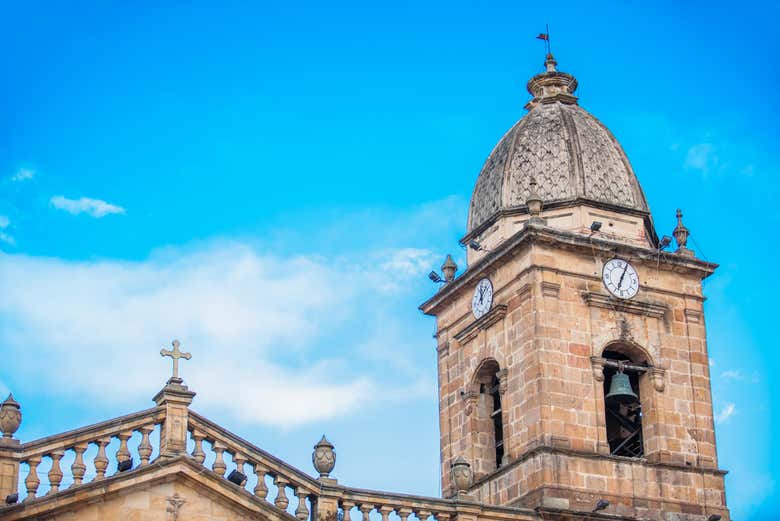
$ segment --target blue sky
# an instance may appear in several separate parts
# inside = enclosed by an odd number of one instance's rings
[[[778,6],[769,3],[657,2],[650,6],[554,2],[547,8],[521,3],[295,3],[168,3],[27,3],[5,6],[0,22],[0,184],[0,345],[7,363],[0,365],[0,391],[13,390],[26,415],[18,436],[26,440],[147,407],[170,369],[157,352],[175,336],[195,357],[182,367],[186,380],[198,394],[193,408],[308,471],[311,447],[325,431],[338,447],[338,479],[354,486],[438,495],[438,437],[433,323],[415,309],[434,289],[424,275],[450,252],[462,267],[466,262],[456,240],[464,233],[468,200],[481,164],[500,137],[524,112],[526,79],[542,69],[543,47],[534,37],[549,22],[559,68],[579,78],[581,104],[608,125],[624,146],[646,192],[660,235],[673,230],[675,208],[682,207],[699,255],[722,265],[705,286],[720,464],[728,471],[728,500],[736,519],[765,519],[778,509],[780,456],[771,450],[780,428],[771,408],[780,391],[770,372],[775,347],[776,243],[778,184]],[[234,394],[252,397],[237,405]]]

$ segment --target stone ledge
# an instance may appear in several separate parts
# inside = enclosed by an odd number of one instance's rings
[[[455,339],[462,344],[465,344],[472,340],[482,330],[486,329],[505,317],[507,312],[507,304],[496,305],[495,307],[486,314],[480,318],[476,320],[454,335]]]
[[[646,301],[634,300],[622,300],[610,297],[601,293],[589,292],[582,292],[582,299],[590,306],[642,315],[661,319],[665,316],[669,308],[665,305]]]

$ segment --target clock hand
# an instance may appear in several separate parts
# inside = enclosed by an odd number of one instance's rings
[[[627,271],[628,263],[625,263],[625,266],[618,283],[618,289],[621,289],[623,280]]]

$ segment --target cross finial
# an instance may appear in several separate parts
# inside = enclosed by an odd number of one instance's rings
[[[165,357],[167,356],[172,358],[173,365],[172,370],[172,376],[168,381],[168,383],[181,383],[183,380],[179,377],[178,370],[178,363],[181,358],[187,360],[191,359],[191,354],[186,352],[179,351],[180,343],[178,340],[173,340],[172,343],[173,350],[168,350],[163,348],[160,352],[161,356]]]

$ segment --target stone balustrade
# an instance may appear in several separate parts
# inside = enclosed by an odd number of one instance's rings
[[[0,498],[0,519],[7,513],[22,515],[24,509],[37,512],[46,502],[61,504],[83,497],[97,498],[105,490],[122,482],[121,474],[126,472],[138,478],[166,472],[166,462],[184,461],[185,467],[202,468],[204,475],[221,480],[237,494],[245,507],[260,512],[269,505],[285,511],[300,521],[518,521],[538,519],[533,510],[479,504],[467,492],[471,479],[467,462],[461,460],[459,472],[463,487],[455,498],[445,499],[398,494],[346,487],[330,476],[336,461],[334,446],[324,437],[313,447],[312,461],[319,477],[315,478],[277,458],[189,409],[194,394],[178,381],[170,381],[155,397],[156,407],[83,428],[25,443],[12,437],[21,420],[21,414],[15,414],[21,407],[10,397],[1,405],[6,408],[0,441]],[[24,507],[11,498],[17,494]]]
[[[20,476],[22,486],[21,495],[24,501],[29,501],[37,497],[43,482],[46,495],[51,495],[68,488],[103,479],[117,471],[120,462],[126,462],[126,470],[149,464],[154,449],[150,435],[163,420],[164,416],[158,407],[147,410],[31,442],[19,445],[15,452],[18,463],[26,465],[26,476]],[[131,448],[128,443],[135,433],[139,433],[140,440]],[[91,446],[97,448],[90,462],[86,455]],[[118,440],[116,451],[108,452],[108,447],[114,440]],[[68,470],[72,479],[63,483],[63,478]],[[64,469],[63,461],[69,461],[69,465]],[[113,462],[117,465],[112,468],[108,464]],[[94,472],[87,473],[88,468]]]
[[[280,509],[288,511],[301,521],[310,519],[312,510],[310,505],[316,502],[316,493],[321,485],[305,473],[291,466],[194,412],[190,411],[188,428],[192,442],[191,457],[219,475],[230,479],[231,471],[236,471],[241,474],[233,479],[239,480],[243,475],[243,483],[233,483],[245,489],[259,499],[267,501]],[[225,458],[230,458],[230,472]],[[291,500],[295,502],[294,509]]]

